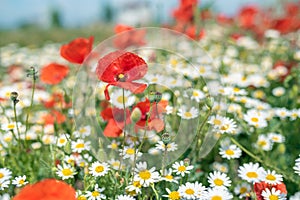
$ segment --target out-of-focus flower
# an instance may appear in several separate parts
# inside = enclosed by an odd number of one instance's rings
[[[94,38],[92,35],[90,38],[77,38],[72,41],[69,43],[61,46],[60,51],[61,56],[67,60],[72,63],[81,64],[82,64],[85,59],[91,51],[92,49]]]
[[[130,46],[137,46],[137,47],[145,45],[145,34],[146,34],[145,30],[140,30],[130,26],[119,24],[115,26],[115,33],[118,34],[114,39],[114,44],[117,48],[122,49],[124,49]]]
[[[42,68],[40,72],[40,78],[41,82],[46,83],[44,84],[54,85],[59,83],[67,76],[69,72],[69,68],[67,66],[55,63],[50,63]]]
[[[47,200],[53,200],[51,199],[60,200],[75,200],[75,190],[69,185],[62,181],[60,181],[53,179],[46,179],[32,185],[28,185],[21,190],[13,199],[14,200],[42,200],[40,199]]]

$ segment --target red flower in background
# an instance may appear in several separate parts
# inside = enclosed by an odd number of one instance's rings
[[[180,3],[179,7],[174,10],[173,15],[176,20],[181,23],[188,23],[193,21],[194,15],[194,7],[196,7],[198,3],[198,0],[181,0]]]
[[[21,190],[19,194],[18,194],[12,199],[15,200],[76,200],[75,191],[71,186],[64,182],[53,179],[45,179],[35,184],[26,186]]]
[[[48,101],[44,101],[43,104],[46,108],[53,108],[57,107],[62,108],[60,107],[64,108],[68,108],[72,107],[72,103],[71,100],[66,100],[64,94],[55,92],[56,93],[53,93],[51,97]]]
[[[144,42],[145,34],[146,34],[145,30],[137,30],[133,27],[119,24],[115,26],[115,33],[120,35],[116,36],[118,37],[115,37],[114,42],[115,47],[119,48],[120,49],[124,49],[130,46],[141,46],[145,45],[145,40]],[[129,31],[131,32],[126,32]]]
[[[247,29],[252,28],[255,24],[255,19],[259,11],[257,6],[246,6],[242,8],[238,14],[238,22],[240,26]]]
[[[256,183],[254,185],[254,191],[256,194],[257,200],[263,200],[263,198],[261,194],[262,194],[262,191],[268,188],[271,191],[272,188],[275,188],[276,190],[280,190],[282,194],[285,194],[286,196],[287,192],[286,187],[284,183],[276,184],[277,185],[272,185],[268,184],[263,181],[262,182]]]
[[[60,53],[62,57],[69,61],[69,62],[78,64],[82,64],[84,60],[90,52],[91,52],[94,39],[95,38],[91,36],[91,37],[87,39],[85,38],[77,38],[70,42],[70,43],[63,45],[62,46],[60,49]]]
[[[110,53],[105,56],[98,61],[98,64],[96,69],[96,73],[99,79],[109,84],[105,87],[105,96],[108,101],[110,99],[108,91],[108,86],[112,85],[123,88],[130,91],[134,93],[142,93],[148,85],[134,82],[133,81],[141,78],[147,73],[148,67],[146,63],[142,58],[135,54],[130,52],[120,51],[116,51],[111,53]]]
[[[43,115],[44,124],[46,125],[53,124],[55,123],[60,124],[66,121],[66,116],[60,112],[56,110],[52,110],[51,112],[44,116]]]
[[[197,34],[197,30],[196,26],[192,25],[194,26],[190,26],[185,30],[185,34],[191,38],[195,40],[199,40],[203,38],[204,36],[205,38],[205,31],[203,29],[198,31],[200,32],[198,33]]]
[[[43,83],[51,85],[54,85],[59,83],[67,76],[69,72],[69,68],[67,66],[55,63],[51,63],[51,64],[44,66],[41,70],[40,75],[40,79]]]
[[[144,100],[146,101],[140,102],[133,108],[139,108],[142,114],[141,118],[136,124],[136,130],[141,129],[156,130],[154,131],[159,132],[163,130],[164,128],[164,124],[163,120],[159,118],[159,115],[164,112],[166,107],[168,103],[167,101],[161,101],[157,104],[157,108],[156,105],[156,103],[150,103],[149,99]],[[151,113],[149,113],[150,111],[150,105],[151,107]]]
[[[108,121],[103,133],[105,137],[119,137],[122,133],[125,125],[124,110],[122,109],[107,107],[109,108],[104,109],[101,113],[102,118],[106,121]],[[129,109],[126,109],[126,124],[129,124],[130,122],[130,113]]]

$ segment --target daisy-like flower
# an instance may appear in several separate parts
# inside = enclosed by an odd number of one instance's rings
[[[27,181],[26,180],[26,175],[21,176],[15,177],[15,178],[12,182],[13,185],[16,185],[16,187],[21,187],[27,184],[29,182]]]
[[[241,199],[245,197],[247,197],[247,195],[249,195],[251,191],[251,186],[247,183],[243,183],[238,185],[234,188],[234,192],[237,196],[238,194],[240,199]]]
[[[223,173],[227,173],[229,170],[228,164],[226,163],[224,163],[214,162],[212,168],[213,166],[213,170],[215,170],[219,171]]]
[[[199,116],[199,112],[197,108],[193,107],[192,107],[188,110],[189,109],[184,106],[182,106],[182,107],[178,109],[178,111],[177,115],[178,115],[183,119],[187,119],[187,120],[195,118]]]
[[[162,173],[161,180],[163,180],[169,182],[177,183],[178,185],[178,182],[174,176],[172,175],[173,171],[172,169],[168,169],[168,170],[166,169],[163,174]]]
[[[14,122],[10,122],[12,123],[8,123],[2,124],[1,129],[5,131],[12,131],[16,132],[17,130],[17,126],[20,128],[22,126],[20,122],[16,123]]]
[[[296,162],[294,168],[293,166],[294,172],[300,176],[300,162]]]
[[[283,181],[283,176],[279,174],[275,174],[277,173],[273,170],[274,171],[269,170],[265,171],[264,169],[263,174],[263,181],[264,181],[269,184],[271,185],[275,185],[278,184]]]
[[[291,121],[295,120],[300,117],[300,109],[293,109],[290,111],[290,115],[289,116]]]
[[[239,167],[238,172],[238,176],[244,180],[245,180],[250,183],[253,183],[261,181],[263,178],[263,172],[264,170],[261,166],[260,168],[258,163],[253,164],[251,161],[250,163],[246,163]]]
[[[272,90],[272,94],[277,97],[279,97],[285,94],[285,88],[281,87],[277,87]]]
[[[273,187],[271,190],[268,188],[267,188],[264,190],[263,190],[261,194],[264,199],[265,200],[284,200],[286,199],[286,195],[279,190],[275,190],[277,189]]]
[[[10,183],[10,181],[9,180],[1,179],[0,180],[0,191],[6,189],[4,188],[8,188]],[[1,195],[0,198],[1,200]]]
[[[143,187],[147,187],[152,183],[158,182],[160,180],[160,176],[158,172],[155,171],[155,167],[152,167],[152,168],[148,170],[147,167],[147,163],[145,162],[139,162],[138,164],[137,162],[136,168],[135,170],[136,174],[134,177],[134,181],[139,181],[140,183]]]
[[[235,133],[237,128],[236,122],[234,120],[227,117],[223,117],[218,115],[214,116],[212,116],[208,122],[210,124],[212,124],[215,131],[222,134],[225,133]]]
[[[164,84],[165,78],[165,77],[159,74],[151,74],[147,73],[145,77],[144,77],[146,80],[148,84],[160,84],[160,85]]]
[[[126,188],[127,193],[133,196],[135,196],[141,193],[141,189],[142,185],[141,185],[140,181],[138,181],[134,180],[132,183],[127,186],[126,186],[125,190]]]
[[[258,139],[255,145],[256,147],[265,151],[269,151],[272,150],[273,144],[273,142],[265,135],[260,135],[259,134]]]
[[[66,145],[70,137],[70,136],[66,134],[64,134],[60,135],[60,136],[57,140],[57,145],[58,147],[62,147]]]
[[[177,144],[173,142],[170,143],[166,145],[161,141],[159,141],[156,145],[155,147],[156,149],[161,151],[165,151],[165,147],[169,153],[170,152],[177,150]]]
[[[46,145],[55,144],[56,138],[55,140],[55,136],[46,134],[47,135],[43,135],[42,138],[42,142]]]
[[[228,176],[224,173],[222,173],[218,171],[214,171],[214,172],[209,174],[208,181],[209,182],[211,187],[230,187],[231,185],[231,181]]]
[[[87,150],[87,151],[90,150],[90,141],[85,142],[84,140],[80,139],[76,140],[78,141],[72,141],[71,145],[72,151],[73,152],[77,153],[81,153],[82,151]]]
[[[0,168],[0,181],[9,180],[11,177],[12,172],[10,170],[6,168]]]
[[[135,200],[135,198],[131,196],[127,195],[118,195],[117,198],[117,200]]]
[[[80,190],[76,191],[76,200],[87,200],[87,196],[83,194],[84,193]]]
[[[228,192],[228,190],[224,188],[215,187],[213,188],[209,188],[205,194],[205,200],[231,200],[233,198],[232,194]]]
[[[191,170],[194,168],[191,164],[190,166],[185,164],[183,161],[179,161],[181,162],[175,162],[172,166],[172,168],[175,170],[173,170],[177,175],[181,175],[182,177],[186,175],[184,174],[188,174],[190,173],[190,169]]]
[[[272,142],[277,143],[283,143],[285,141],[285,137],[283,135],[276,133],[270,133],[269,132],[268,137]]]
[[[191,99],[194,100],[199,103],[199,102],[205,98],[205,95],[201,90],[195,89],[192,90]]]
[[[119,170],[121,163],[119,160],[112,159],[107,162],[111,165],[112,169],[117,170]],[[121,165],[123,166],[120,168],[125,169],[125,165]]]
[[[116,141],[117,140],[112,140],[111,145],[110,143],[107,147],[113,150],[117,150],[119,145],[120,145],[120,142]]]
[[[231,145],[227,146],[223,146],[221,147],[219,152],[222,157],[228,159],[228,160],[236,158],[239,158],[241,156],[242,152],[240,148],[239,148],[235,145]]]
[[[110,102],[116,107],[120,109],[123,109],[123,99],[126,107],[132,106],[134,104],[135,100],[135,96],[133,96],[131,92],[127,90],[125,91],[124,92],[124,98],[123,95],[123,91],[119,89],[117,89],[112,93],[110,97],[111,97]]]
[[[128,158],[133,161],[135,156],[137,157],[135,158],[141,157],[142,155],[142,153],[138,151],[138,149],[135,150],[133,147],[124,147],[124,149],[120,149],[119,152],[120,150],[120,156],[123,156],[123,159],[127,159]]]
[[[91,133],[91,127],[89,126],[83,126],[78,129],[78,130],[73,132],[73,135],[77,138],[84,138],[90,135]]]
[[[196,182],[194,183],[188,182],[184,185],[180,185],[178,191],[181,197],[183,197],[185,199],[195,199],[199,200],[204,199],[205,192],[206,190],[205,186],[204,186],[200,183]]]
[[[106,199],[106,195],[102,194],[102,192],[106,189],[104,188],[99,188],[98,184],[96,184],[94,188],[94,191],[87,191],[86,194],[87,198],[88,196],[88,200],[97,200]]]
[[[288,117],[289,115],[290,117],[290,111],[288,109],[284,108],[274,108],[275,112],[275,115],[279,117],[280,119],[284,119]]]
[[[248,110],[246,114],[244,115],[244,119],[248,124],[253,126],[257,128],[263,128],[267,126],[266,115],[265,117],[263,113],[256,110]]]
[[[109,165],[106,163],[105,162],[101,163],[99,161],[95,161],[97,162],[92,163],[91,167],[89,168],[90,172],[88,172],[94,176],[94,177],[98,177],[106,175],[109,171]]]
[[[168,194],[164,195],[161,196],[166,197],[170,200],[180,200],[180,193],[177,191],[176,190],[172,191],[168,188],[166,188],[166,190]]]
[[[75,170],[71,165],[67,164],[63,164],[62,166],[60,165],[57,166],[57,170],[59,170],[55,173],[64,180],[66,179],[73,178],[74,178],[74,176],[77,172]]]

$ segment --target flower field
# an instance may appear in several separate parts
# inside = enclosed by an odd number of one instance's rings
[[[285,3],[278,14],[271,8],[265,9],[254,6],[245,6],[233,17],[213,13],[199,6],[196,0],[181,1],[173,13],[174,23],[159,27],[141,28],[118,24],[114,29],[115,35],[96,44],[93,36],[71,38],[63,43],[46,43],[40,48],[21,47],[17,44],[11,44],[0,47],[0,113],[0,200],[76,200],[93,200],[108,199],[127,200],[168,199],[172,200],[187,199],[212,200],[250,199],[265,200],[300,200],[300,31],[300,3]]]

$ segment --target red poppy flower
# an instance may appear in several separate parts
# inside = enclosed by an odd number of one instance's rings
[[[198,34],[197,31],[196,26],[192,25],[194,26],[190,26],[185,30],[185,34],[191,38],[195,40],[199,40],[205,37],[205,33],[204,29],[201,29]]]
[[[246,28],[248,29],[253,27],[255,24],[255,19],[259,11],[257,6],[244,6],[240,11],[238,15],[238,22],[241,27]]]
[[[78,64],[82,64],[84,60],[90,52],[91,52],[94,39],[95,38],[91,36],[91,37],[87,39],[85,38],[77,38],[72,41],[68,44],[63,45],[60,49],[60,53],[62,57],[69,61],[69,62]]]
[[[280,190],[282,194],[287,194],[287,192],[286,187],[284,183],[281,183],[274,185],[267,184],[267,183],[263,181],[261,182],[255,183],[254,186],[254,191],[256,194],[257,200],[263,200],[263,198],[261,194],[263,193],[261,192],[267,188],[270,190],[273,188],[277,189],[275,190]]]
[[[69,72],[69,68],[67,66],[55,63],[51,63],[51,64],[44,66],[41,70],[40,75],[40,79],[43,83],[51,85],[54,85],[59,83],[67,76]]]
[[[66,200],[76,200],[76,195],[75,191],[71,186],[66,183],[65,182],[53,179],[46,179],[32,185],[28,185],[23,188],[13,199],[14,200]]]
[[[164,123],[162,119],[160,119],[160,114],[166,111],[165,110],[165,109],[168,103],[167,101],[160,101],[157,105],[157,107],[156,108],[156,103],[150,103],[149,99],[144,100],[146,101],[140,102],[133,108],[139,108],[142,114],[140,119],[136,124],[136,130],[141,129],[156,130],[154,131],[159,132],[163,130],[164,128]],[[151,113],[149,113],[150,111],[150,105],[151,107]],[[148,119],[148,123],[147,121]]]
[[[60,124],[66,121],[66,116],[60,112],[56,110],[52,110],[51,112],[44,116],[43,117],[44,123],[45,125],[57,123],[58,124]]]
[[[198,3],[198,1],[196,0],[181,0],[180,3],[179,7],[174,10],[173,15],[175,19],[179,22],[184,23],[188,23],[193,21],[194,15],[194,7],[196,7]]]
[[[280,18],[274,21],[274,25],[273,28],[277,30],[283,34],[290,33],[288,32],[294,31],[298,29],[299,29],[300,25],[299,19],[293,16],[288,16],[286,17]]]
[[[123,88],[130,91],[134,93],[142,93],[148,85],[134,82],[133,81],[141,78],[147,73],[148,67],[145,61],[137,55],[130,52],[118,51],[114,52],[110,53],[99,60],[96,72],[97,75],[100,80],[108,83],[105,89],[105,96],[108,101],[110,99],[108,91],[108,86],[112,85]]]
[[[115,33],[120,35],[118,35],[114,40],[114,43],[115,47],[120,49],[124,49],[130,46],[141,46],[145,45],[145,40],[144,40],[146,32],[144,31],[146,30],[137,30],[133,27],[119,24],[115,26]],[[130,31],[131,32],[126,32],[126,31]],[[121,33],[123,34],[118,34]]]
[[[108,121],[103,133],[105,137],[119,137],[120,135],[123,131],[124,125],[125,127],[124,111],[123,109],[113,108],[109,107],[109,108],[104,109],[101,113],[102,118],[106,121]],[[129,124],[130,122],[130,113],[129,109],[126,109],[126,124]]]
[[[68,108],[72,107],[72,103],[71,100],[69,100],[67,101],[62,93],[58,93],[56,92],[54,93],[53,93],[50,99],[46,101],[43,101],[43,105],[47,108],[53,108],[57,107]]]

